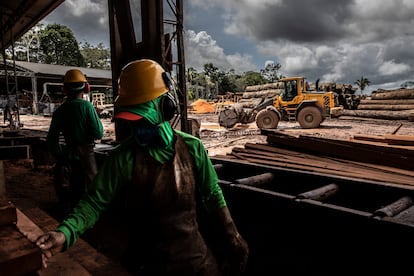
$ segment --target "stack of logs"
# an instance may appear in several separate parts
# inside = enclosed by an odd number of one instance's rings
[[[238,103],[242,105],[244,109],[245,108],[253,108],[267,99],[271,98],[275,98],[280,94],[283,89],[283,83],[269,83],[261,85],[247,86],[244,92],[241,93],[241,97],[239,97]]]
[[[414,121],[414,89],[408,89],[400,88],[402,89],[388,90],[378,90],[372,92],[371,97],[360,101],[357,110],[343,110],[340,116],[346,116],[363,117],[376,119],[397,120],[405,120]]]

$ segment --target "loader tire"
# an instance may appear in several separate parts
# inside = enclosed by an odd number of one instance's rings
[[[279,117],[277,113],[273,111],[264,109],[258,112],[256,118],[256,124],[259,129],[276,129],[279,121]]]
[[[302,128],[307,129],[315,128],[319,127],[322,121],[322,114],[320,110],[317,107],[313,106],[306,106],[308,107],[304,107],[301,111],[300,109],[297,119],[299,123]]]

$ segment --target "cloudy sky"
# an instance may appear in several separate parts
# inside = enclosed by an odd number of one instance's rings
[[[402,82],[409,80],[414,81],[414,0],[408,0],[184,0],[185,55],[186,67],[193,67],[201,71],[205,63],[211,63],[223,70],[233,69],[237,72],[258,71],[263,68],[267,62],[275,62],[281,64],[280,73],[286,76],[303,75],[312,83],[319,77],[322,81],[352,84],[362,76],[372,81],[366,92],[379,88],[388,89],[399,87]],[[43,24],[56,23],[65,25],[73,30],[78,42],[88,42],[96,46],[100,41],[109,47],[109,35],[106,0],[67,0],[43,20]]]

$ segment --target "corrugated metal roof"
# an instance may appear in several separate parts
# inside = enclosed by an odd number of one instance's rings
[[[16,65],[27,70],[36,74],[37,75],[41,74],[50,75],[64,76],[67,70],[72,69],[79,69],[89,78],[112,79],[112,74],[110,70],[95,69],[89,68],[70,66],[55,65],[47,64],[34,63],[21,61],[15,61]],[[12,64],[13,61],[9,61],[9,64]]]
[[[42,19],[62,3],[65,1],[63,0],[0,0],[0,49],[1,51],[12,44],[12,37],[16,40],[19,38],[38,22]]]

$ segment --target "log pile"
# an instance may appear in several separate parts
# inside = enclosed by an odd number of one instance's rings
[[[379,90],[372,92],[371,97],[360,101],[357,110],[345,110],[341,112],[341,116],[347,116],[371,118],[375,119],[398,120],[405,120],[414,121],[414,89],[405,89],[388,90]]]
[[[254,108],[265,100],[271,98],[275,99],[280,94],[283,89],[283,83],[278,82],[274,83],[269,83],[260,85],[248,86],[246,87],[244,92],[242,92],[240,97],[238,103],[242,105],[243,108]]]

